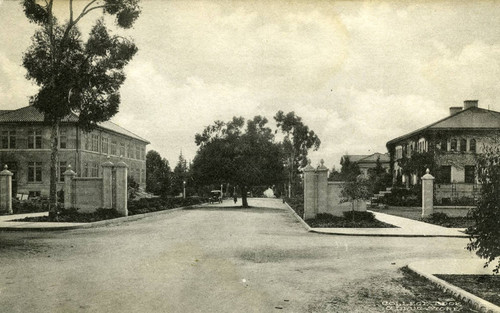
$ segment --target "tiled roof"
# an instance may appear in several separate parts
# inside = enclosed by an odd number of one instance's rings
[[[33,106],[28,106],[15,110],[10,110],[0,111],[0,123],[23,122],[44,122],[44,115]],[[144,142],[149,143],[147,140],[133,133],[114,123],[109,121],[104,121],[106,122],[98,123],[98,127],[99,127],[124,135]],[[62,119],[62,122],[78,122],[78,116],[73,113]]]
[[[492,129],[496,129],[500,130],[500,112],[492,111],[475,107],[471,107],[471,108],[464,110],[426,126],[404,135],[391,140],[386,144],[389,145],[396,142],[410,137],[424,131],[430,130],[477,129],[482,129],[487,130]]]
[[[377,152],[362,159],[357,161],[357,163],[375,163],[379,157],[381,163],[386,163],[390,162],[390,158],[388,154],[382,154]]]
[[[0,115],[1,115],[8,112],[9,112],[13,110],[0,110]]]
[[[358,161],[363,159],[369,156],[370,155],[347,155],[343,156],[343,158],[348,157],[350,162],[358,162]]]
[[[13,110],[0,115],[0,122],[44,122],[44,115],[33,106],[27,106],[19,109]],[[74,122],[78,121],[78,117],[76,115],[72,114],[62,120],[64,122]]]

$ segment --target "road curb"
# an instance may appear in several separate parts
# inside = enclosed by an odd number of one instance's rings
[[[448,238],[468,238],[469,236],[465,234],[463,235],[431,235],[409,234],[383,234],[385,233],[377,234],[370,234],[362,233],[364,234],[359,233],[351,232],[353,233],[323,231],[315,229],[309,226],[291,207],[287,202],[284,202],[290,211],[293,215],[304,227],[308,232],[325,235],[351,236],[377,237],[399,237],[418,238],[416,237],[425,238],[431,238],[435,237]]]
[[[322,231],[312,228],[311,227],[310,232],[327,235],[331,235],[352,236],[359,236],[382,237],[397,237],[420,238],[434,238],[438,237],[443,238],[469,238],[469,236],[467,235],[431,235],[409,234],[382,234],[384,233],[378,234],[367,234],[353,233],[331,232]],[[349,228],[344,228],[347,229]]]
[[[39,232],[48,231],[62,231],[80,229],[97,228],[99,227],[117,225],[126,222],[134,221],[154,216],[168,214],[173,212],[182,210],[194,207],[192,206],[183,207],[166,210],[145,213],[111,219],[87,223],[83,225],[77,225],[42,227],[4,227],[0,228],[0,232],[5,231],[41,231]]]
[[[409,264],[408,268],[415,273],[427,279],[441,289],[448,293],[452,294],[463,301],[468,303],[472,305],[480,310],[484,312],[491,313],[500,313],[500,307],[468,292],[439,278],[433,275],[420,270],[411,264]]]
[[[308,232],[311,232],[312,230],[310,226],[295,212],[287,202],[284,202],[288,208],[289,210],[293,215],[303,226]]]

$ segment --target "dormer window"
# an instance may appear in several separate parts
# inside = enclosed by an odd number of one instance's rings
[[[471,139],[469,143],[469,150],[470,152],[474,152],[475,154],[476,150],[476,141],[475,139]]]
[[[461,139],[460,142],[460,151],[462,152],[466,152],[467,150],[467,143],[466,139]]]

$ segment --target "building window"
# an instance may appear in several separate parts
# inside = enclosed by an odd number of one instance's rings
[[[93,162],[91,165],[91,168],[90,177],[99,177],[98,164],[97,162]]]
[[[99,135],[95,134],[92,134],[92,143],[91,150],[95,152],[99,152]]]
[[[127,146],[127,156],[128,158],[132,158],[133,156],[133,149],[132,151],[133,147],[132,144],[128,143]]]
[[[469,143],[469,151],[472,152],[476,152],[476,141],[475,139],[471,139]]]
[[[60,131],[59,142],[59,147],[62,149],[66,149],[67,147],[67,134],[66,130],[62,130]]]
[[[125,157],[125,143],[121,142],[120,145],[120,157]]]
[[[41,182],[42,180],[42,163],[40,162],[28,162],[28,182]]]
[[[145,160],[145,147],[142,147],[141,150],[141,159],[144,160]]]
[[[41,149],[42,147],[42,134],[41,130],[34,130],[29,132],[28,141],[28,148],[31,149]]]
[[[114,140],[112,140],[111,143],[111,149],[110,154],[113,155],[117,155],[117,142]]]
[[[84,138],[84,149],[86,150],[90,150],[91,146],[90,134],[89,133],[85,133]]]
[[[447,151],[448,149],[447,144],[447,140],[443,140],[445,139],[441,140],[440,145],[440,149],[443,151]]]
[[[16,131],[2,131],[1,142],[1,148],[4,149],[15,149],[16,147]]]
[[[109,139],[104,137],[102,137],[102,143],[101,145],[102,153],[107,154],[109,153],[108,149],[108,145]]]
[[[136,151],[135,158],[137,159],[141,159],[141,151],[140,146],[137,145],[136,147]]]
[[[145,180],[144,169],[141,169],[140,172],[140,183],[143,184]]]
[[[453,152],[457,151],[457,139],[452,139],[451,142],[451,147],[450,147]]]
[[[439,170],[439,173],[437,182],[440,183],[451,183],[451,166],[441,166]]]
[[[59,172],[58,170],[59,176],[59,180],[60,182],[64,182],[64,172],[66,172],[67,168],[67,162],[65,161],[60,161],[59,164]]]
[[[37,198],[39,198],[41,196],[41,192],[39,191],[29,191],[28,194],[28,199]]]
[[[83,177],[89,177],[89,163],[85,162],[83,165],[82,176]]]
[[[467,143],[466,139],[460,139],[460,151],[462,152],[466,152],[467,150]]]
[[[475,181],[475,166],[465,166],[465,183],[474,183]]]

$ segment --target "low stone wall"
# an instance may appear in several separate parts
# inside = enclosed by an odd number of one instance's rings
[[[480,185],[476,184],[460,183],[454,184],[435,184],[435,198],[439,204],[442,202],[443,198],[453,200],[464,198],[474,198],[479,195],[480,189]]]
[[[345,202],[341,194],[343,188],[344,182],[327,182],[328,173],[328,169],[322,164],[315,169],[310,164],[304,168],[304,219],[310,219],[315,218],[317,214],[324,213],[340,216],[346,211],[351,211],[353,208],[353,204],[350,202]],[[361,200],[355,201],[354,206],[354,210],[359,211],[366,211],[366,202]]]
[[[72,207],[78,208],[80,212],[86,213],[87,212],[93,212],[96,208],[100,208],[104,207],[103,198],[103,178],[82,178],[78,177],[73,179],[72,184]]]
[[[75,177],[76,173],[69,167],[64,174],[65,179],[64,200],[64,208],[76,208],[83,212],[93,212],[99,208],[112,208],[117,210],[122,216],[128,216],[127,203],[127,166],[124,162],[119,162],[115,165],[109,161],[102,164],[102,178],[85,178]]]

